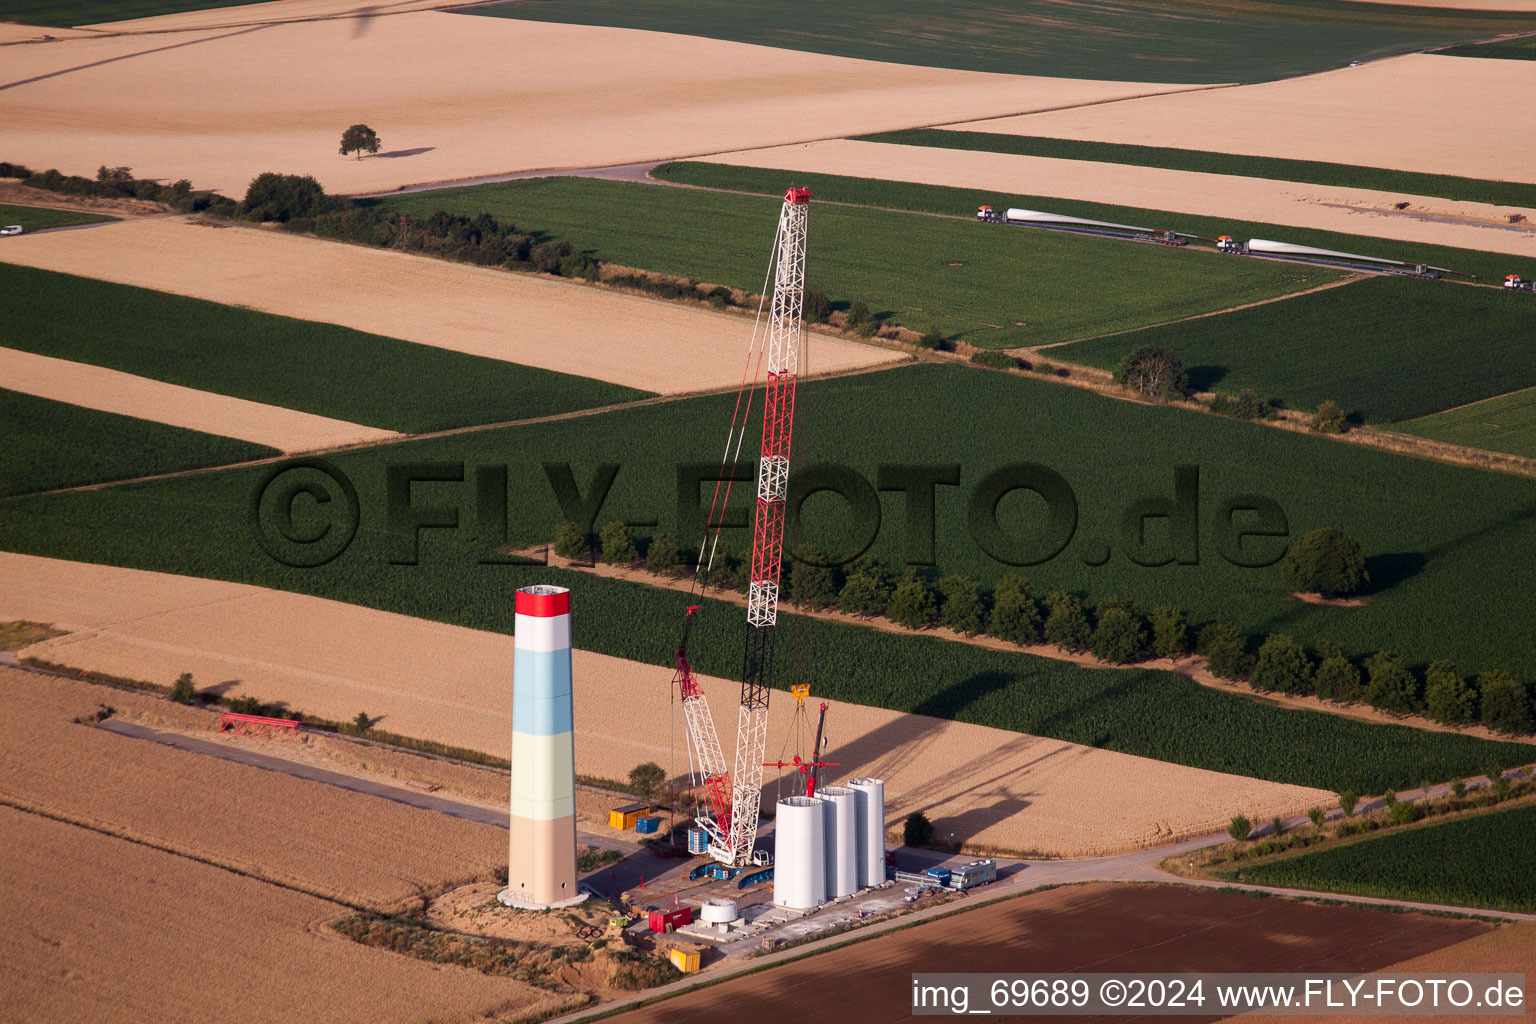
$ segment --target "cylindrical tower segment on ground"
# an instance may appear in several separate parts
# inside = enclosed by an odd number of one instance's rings
[[[857,883],[860,888],[881,884],[885,881],[884,809],[883,780],[871,778],[856,778],[849,781],[848,788],[855,790],[858,839],[856,845],[857,871]]]
[[[773,903],[794,909],[811,909],[826,900],[825,863],[825,818],[824,801],[816,797],[795,796],[777,802],[775,820],[776,851],[774,869]]]
[[[826,837],[825,842],[827,899],[850,895],[858,889],[858,852],[857,793],[848,787],[831,786],[818,790],[818,794],[826,803]]]

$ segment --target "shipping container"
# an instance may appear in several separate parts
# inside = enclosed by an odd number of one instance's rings
[[[610,810],[609,823],[610,827],[621,830],[628,830],[633,828],[638,818],[649,813],[652,806],[646,803],[635,803],[614,808]]]
[[[652,815],[637,818],[635,822],[635,831],[644,834],[653,834],[658,832],[661,819],[659,816]]]
[[[687,925],[692,922],[692,908],[688,906],[682,906],[667,910],[651,910],[648,915],[648,927],[653,932],[661,933]]]

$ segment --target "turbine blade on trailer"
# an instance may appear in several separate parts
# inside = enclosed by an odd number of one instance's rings
[[[1005,220],[1027,223],[1052,224],[1067,226],[1075,225],[1108,228],[1151,233],[1154,229],[1101,221],[1039,211],[1011,208],[1005,214]]]

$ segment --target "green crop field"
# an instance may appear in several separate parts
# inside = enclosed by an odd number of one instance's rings
[[[251,501],[267,470],[241,469],[92,491],[0,502],[0,548],[252,583],[503,633],[513,631],[513,592],[533,582],[564,584],[574,591],[574,642],[578,648],[665,666],[670,662],[688,598],[675,591],[556,569],[478,563],[484,552],[466,485],[416,483],[416,505],[459,503],[465,530],[422,530],[418,564],[409,564],[409,534],[389,526],[381,498],[383,464],[473,455],[478,465],[512,462],[514,533],[551,518],[526,480],[524,456],[564,458],[591,442],[602,444],[593,456],[619,454],[612,445],[624,434],[647,455],[664,447],[665,437],[634,428],[670,429],[674,421],[639,423],[624,413],[591,418],[614,421],[599,430],[549,433],[502,429],[464,436],[468,447],[448,446],[441,441],[403,443],[387,450],[338,456],[332,463],[357,483],[362,525],[347,552],[319,569],[286,569],[261,553],[252,537]],[[921,636],[895,636],[849,625],[805,618],[781,612],[777,686],[787,684],[792,650],[802,650],[821,696],[1043,735],[1215,770],[1327,788],[1371,792],[1433,778],[1474,774],[1493,757],[1514,763],[1530,748],[1291,710],[1207,689],[1171,673],[1143,670],[1105,671]],[[742,609],[710,599],[694,622],[689,646],[698,670],[732,679],[739,672],[744,625]],[[826,384],[810,384],[807,401],[838,394]],[[943,379],[929,370],[911,383],[933,388]],[[699,455],[684,436],[675,436],[684,455]],[[665,701],[663,691],[635,697]],[[724,411],[708,399],[710,413]]]
[[[43,270],[0,264],[0,345],[106,367],[189,387],[402,432],[421,432],[466,425],[528,418],[642,398],[645,392],[613,384],[370,334],[335,325],[283,317],[191,298]]]
[[[926,185],[896,181],[685,161],[661,165],[650,173],[660,180],[776,196],[788,185],[801,185],[813,188],[813,204],[843,203],[971,217],[980,203],[1000,209],[1018,206],[1119,223],[1138,224],[1211,238],[1226,234],[1245,240],[1254,236],[1410,262],[1422,262],[1470,273],[1487,282],[1502,283],[1506,274],[1516,273],[1528,279],[1536,278],[1536,259],[1471,250],[1397,242],[1370,237],[1041,196]],[[996,230],[1035,232],[1024,228],[1000,228]],[[1112,283],[1121,288],[1129,283],[1117,278]]]
[[[1120,0],[1088,5],[1065,5],[1044,0],[957,0],[938,6],[916,0],[630,0],[522,0],[514,5],[473,7],[467,14],[663,31],[887,62],[1013,74],[1176,83],[1259,81],[1322,70],[1365,59],[1536,27],[1536,21],[1527,15],[1401,7],[1361,8],[1339,0],[1175,0],[1153,6]]]
[[[113,217],[70,210],[60,210],[35,207],[0,204],[0,225],[20,225],[28,231],[36,231],[49,228],[105,222],[118,219]]]
[[[1503,41],[1459,46],[1437,51],[1441,56],[1506,59],[1536,60],[1536,38],[1528,37]]]
[[[1048,382],[954,365],[923,365],[802,384],[797,409],[797,465],[844,464],[874,487],[882,466],[959,465],[961,485],[937,487],[933,559],[939,572],[962,571],[989,583],[1005,570],[976,541],[967,507],[981,480],[1004,465],[1033,461],[1059,473],[1075,495],[1078,516],[1070,539],[1054,559],[1023,568],[1038,594],[1066,588],[1094,602],[1125,595],[1147,609],[1166,601],[1181,604],[1196,623],[1226,618],[1254,636],[1282,630],[1307,643],[1334,639],[1355,655],[1390,649],[1419,665],[1447,656],[1468,674],[1502,666],[1526,679],[1536,675],[1536,649],[1527,640],[1536,625],[1524,582],[1536,575],[1536,488],[1529,479],[1436,463],[1177,409],[1141,406]],[[564,517],[541,463],[571,461],[575,482],[585,495],[596,464],[609,461],[621,467],[595,522],[649,519],[676,528],[679,463],[717,464],[734,396],[705,397],[339,454],[333,460],[355,481],[369,515],[383,516],[386,463],[432,461],[509,467],[512,543],[540,542]],[[1362,607],[1317,606],[1290,598],[1278,565],[1250,568],[1229,563],[1222,550],[1233,543],[1222,512],[1226,500],[1245,493],[1267,496],[1279,506],[1292,539],[1315,527],[1336,526],[1362,543],[1376,589]],[[77,501],[84,517],[78,530],[54,532],[56,517],[0,516],[0,546],[126,564],[142,562],[147,529],[103,528],[152,497],[175,522],[219,505],[190,483],[165,490],[133,488]],[[1176,465],[1199,467],[1199,564],[1150,566],[1132,562],[1122,520],[1131,503],[1143,497],[1172,496]],[[805,534],[835,555],[850,555],[873,532],[875,554],[898,566],[930,556],[909,545],[905,496],[893,491],[878,497],[881,519],[853,522],[841,499],[817,494],[806,503]],[[1003,500],[998,514],[1015,546],[1044,548],[1045,518],[1041,500],[1023,491]],[[436,505],[435,495],[459,501],[465,531],[473,531],[472,483],[417,485],[417,504]],[[747,550],[749,487],[732,498],[741,527],[727,530],[726,540],[738,553]],[[1279,557],[1285,542],[1259,539],[1246,542],[1233,559],[1257,563]],[[1143,563],[1167,557],[1165,524],[1151,523]],[[250,476],[221,499],[246,508]],[[374,569],[417,579],[418,569]],[[1236,513],[1239,528],[1253,523],[1252,513]],[[222,542],[248,551],[252,545],[226,536]]]
[[[1536,914],[1536,873],[1531,872],[1528,855],[1536,835],[1536,804],[1513,809],[1489,812],[1442,823],[1417,827],[1251,867],[1241,870],[1242,881],[1276,886]]]
[[[1232,392],[1251,387],[1265,397],[1279,397],[1290,407],[1310,409],[1326,398],[1373,424],[1404,420],[1536,385],[1536,306],[1527,295],[1402,278],[1374,278],[1280,302],[1050,349],[1048,355],[1111,369],[1122,356],[1144,345],[1160,345],[1180,355],[1196,388]]]
[[[1440,441],[1536,459],[1536,389],[1527,389],[1394,425],[1393,429]]]
[[[981,132],[934,129],[915,129],[854,137],[859,141],[1124,164],[1334,186],[1341,186],[1520,207],[1536,207],[1536,185],[1393,170],[1363,166],[1202,151]]]
[[[47,26],[70,27],[207,9],[246,5],[259,0],[0,0],[0,20],[12,21]]]
[[[810,232],[810,284],[845,306],[852,300],[866,300],[879,316],[921,332],[934,326],[969,343],[991,348],[1048,343],[1128,329],[1278,295],[1337,279],[1337,270],[1217,259],[1212,254],[1043,232],[1001,231],[969,221],[825,204],[814,207]],[[602,260],[760,292],[780,206],[778,199],[592,179],[548,178],[419,193],[383,200],[385,207],[423,217],[438,209],[469,215],[487,211],[526,230],[564,238]]]
[[[238,462],[280,454],[275,448],[68,404],[0,388],[0,498],[53,489]]]

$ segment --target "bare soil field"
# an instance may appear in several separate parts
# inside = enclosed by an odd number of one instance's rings
[[[9,389],[80,406],[249,441],[292,452],[401,437],[398,433],[312,414],[180,386],[103,367],[0,347],[0,377]]]
[[[930,972],[1258,972],[1352,972],[1373,970],[1489,931],[1489,924],[1409,913],[1397,915],[1358,907],[1322,906],[1275,898],[1261,899],[1229,892],[1162,885],[1123,886],[1103,883],[1069,886],[1023,896],[861,942],[683,995],[615,1017],[624,1024],[730,1018],[729,1008],[750,1005],[765,1019],[790,1015],[813,1022],[891,1021],[904,1018],[911,1011],[911,973],[915,964]],[[1215,1020],[1217,1014],[1179,1020]]]
[[[8,262],[108,280],[299,318],[333,323],[376,334],[670,394],[738,383],[752,326],[748,318],[653,300],[531,274],[522,274],[254,228],[210,226],[188,217],[131,220],[82,231],[55,232],[8,239],[3,258]],[[827,337],[818,339],[817,371],[831,373],[898,361],[905,357],[888,349]]]
[[[945,124],[952,128],[1344,163],[1470,177],[1526,182],[1536,181],[1536,166],[1528,157],[1536,146],[1536,116],[1511,115],[1499,98],[1526,95],[1536,88],[1536,63],[1521,60],[1471,59],[1415,54],[1295,79],[964,124]]]
[[[0,666],[0,800],[169,850],[329,899],[384,909],[400,906],[422,889],[487,877],[506,857],[506,833],[498,828],[98,730],[74,720],[94,716],[104,703],[115,707],[119,691]]]
[[[464,968],[430,964],[356,944],[328,930],[324,923],[344,915],[346,908],[177,855],[7,807],[0,807],[0,884],[1,902],[0,956],[6,963],[6,1016],[14,1020],[170,1024],[256,1019],[297,1024],[367,1021],[411,1024],[536,1015],[558,1008],[569,1000],[511,979],[490,977]]]
[[[1464,973],[1524,973],[1528,980],[1536,974],[1536,925],[1520,921],[1379,969],[1378,973],[1439,976]],[[1476,1015],[1457,1015],[1458,1024],[1499,1024],[1510,1020],[1510,1016]],[[1229,1019],[1247,1024],[1284,1024],[1285,1018],[1271,1015],[1250,1014]],[[1384,1024],[1416,1024],[1425,1018],[1418,1016],[1389,1015],[1372,1015],[1372,1021]],[[1354,1017],[1320,1015],[1309,1018],[1319,1024],[1353,1024]]]
[[[190,670],[200,687],[286,702],[309,713],[347,721],[363,710],[391,732],[441,741],[505,756],[510,730],[513,638],[246,585],[9,554],[0,555],[0,618],[48,622],[74,631],[20,652],[52,662],[165,684]],[[1106,854],[1219,830],[1237,808],[1259,819],[1296,813],[1332,798],[1321,791],[1188,768],[1040,737],[841,703],[828,712],[828,735],[840,766],[828,773],[831,780],[870,774],[887,779],[887,826],[893,829],[910,810],[923,809],[939,828],[977,846],[1064,856]],[[680,775],[686,771],[681,716],[668,699],[672,671],[578,650],[575,655],[576,769],[582,774],[620,780],[637,764],[652,760]],[[774,696],[768,755],[793,754],[794,702]],[[733,716],[738,683],[704,679],[717,715]],[[676,735],[679,753],[673,762],[669,738]],[[778,795],[771,778],[764,798]]]
[[[74,39],[8,50],[0,115],[7,127],[7,160],[90,175],[102,163],[131,166],[139,177],[192,180],[194,185],[240,197],[253,176],[265,171],[313,174],[332,192],[386,191],[400,186],[533,169],[600,166],[1034,111],[1189,87],[1043,78],[911,67],[662,33],[496,19],[427,11],[382,17],[297,21],[156,35]],[[338,154],[340,132],[364,116],[384,142],[382,153],[360,160]],[[234,25],[238,14],[217,11],[215,24]]]
[[[1511,230],[1505,216],[1518,211],[1536,222],[1536,211],[1351,188],[1290,183],[1264,179],[1131,165],[843,140],[834,140],[711,156],[709,162],[886,179],[996,191],[1001,197],[1010,194],[1048,195],[1162,210],[1376,236],[1386,239],[1536,256],[1536,228]],[[1411,209],[1397,212],[1394,202],[1410,201]],[[1149,228],[1176,228],[1177,224],[1151,224]]]

